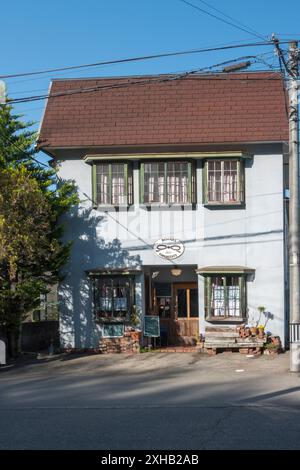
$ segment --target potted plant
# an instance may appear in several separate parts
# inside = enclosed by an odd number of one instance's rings
[[[260,338],[264,338],[265,334],[265,326],[261,324],[259,325],[258,326],[258,337]]]
[[[136,305],[133,305],[131,310],[130,321],[130,325],[132,329],[131,334],[130,332],[131,339],[135,341],[139,341],[140,336],[140,332],[138,327],[140,326],[140,319],[137,312]]]
[[[258,329],[261,321],[261,318],[265,311],[266,310],[264,306],[258,306],[257,309],[259,313],[259,316],[256,323],[256,326]]]
[[[280,346],[277,344],[273,342],[268,342],[265,347],[267,352],[267,354],[274,355],[272,356],[278,355],[278,354],[280,351]]]

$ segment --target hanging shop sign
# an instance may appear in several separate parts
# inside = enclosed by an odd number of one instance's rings
[[[158,239],[154,244],[154,250],[157,255],[161,258],[164,259],[173,260],[179,258],[184,252],[184,246],[182,242],[180,240],[168,238]]]

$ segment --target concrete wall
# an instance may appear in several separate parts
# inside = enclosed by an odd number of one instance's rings
[[[59,325],[58,321],[39,321],[37,322],[26,322],[22,323],[21,350],[27,352],[48,351],[52,343],[54,349],[59,348]]]
[[[84,270],[101,267],[150,266],[195,265],[199,267],[213,265],[242,265],[255,269],[255,276],[247,282],[249,318],[256,318],[258,305],[263,305],[275,316],[266,328],[284,340],[285,303],[284,298],[284,226],[283,203],[283,160],[281,146],[260,146],[247,149],[254,154],[253,160],[247,160],[245,169],[246,203],[244,208],[225,208],[219,209],[207,208],[202,205],[202,162],[197,162],[197,208],[158,208],[150,211],[138,204],[139,176],[138,165],[134,164],[134,205],[127,210],[101,212],[92,208],[91,167],[82,160],[83,152],[60,151],[60,177],[77,181],[81,203],[65,220],[66,230],[65,238],[74,240],[71,259],[64,270],[65,278],[59,289],[60,315],[60,326],[63,346],[80,347],[97,347],[102,328],[93,321],[91,287]],[[166,237],[179,238],[185,245],[184,253],[176,262],[164,261],[153,252],[153,244],[157,239]],[[204,309],[203,278],[199,276],[199,300],[200,332],[205,331]],[[137,285],[139,311],[144,311],[143,286],[142,274]]]

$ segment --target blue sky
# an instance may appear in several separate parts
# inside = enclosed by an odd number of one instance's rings
[[[0,74],[14,73],[150,54],[193,49],[245,41],[257,41],[258,39],[193,9],[179,0],[53,0],[49,1],[33,0],[13,0],[1,3],[1,31],[2,35],[1,68]],[[266,57],[270,63],[276,63],[276,58],[272,53],[272,47],[251,48],[169,58],[123,65],[114,65],[77,71],[51,74],[40,77],[25,77],[6,80],[10,97],[19,97],[47,91],[51,78],[66,78],[71,77],[167,73],[203,67],[244,55],[271,52]],[[228,14],[264,35],[270,35],[273,31],[282,39],[293,37],[300,39],[300,5],[298,0],[291,0],[288,4],[278,0],[254,0],[247,2],[240,0],[206,0],[213,6]],[[26,119],[39,121],[42,113],[44,102],[39,101],[28,104],[19,104],[16,109],[25,114]],[[198,0],[189,1],[217,15],[221,15],[210,9]]]

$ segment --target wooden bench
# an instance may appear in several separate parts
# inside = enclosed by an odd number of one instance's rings
[[[246,353],[250,352],[254,350],[257,353],[261,351],[266,341],[266,337],[261,339],[248,337],[249,338],[241,338],[235,328],[230,327],[226,327],[216,328],[212,327],[207,329],[205,336],[204,348],[206,349],[209,354],[215,354],[219,351],[230,351],[238,349],[242,353]]]

